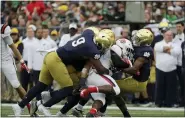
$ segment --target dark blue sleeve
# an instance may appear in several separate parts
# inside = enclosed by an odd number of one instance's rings
[[[94,36],[94,32],[93,31],[88,29],[89,30],[85,30],[82,35],[84,36],[87,42],[87,47],[88,47],[87,51],[87,55],[92,58],[97,59],[101,58],[100,57],[100,52],[97,47],[93,40]]]
[[[142,49],[139,54],[138,56],[141,57],[143,57],[149,60],[149,59],[153,59],[153,49],[151,47],[147,47],[143,49]]]

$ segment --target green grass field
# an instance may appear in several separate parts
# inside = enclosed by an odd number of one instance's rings
[[[175,108],[168,110],[168,108],[163,108],[162,110],[157,108],[153,109],[148,108],[144,108],[145,110],[144,109],[143,111],[143,107],[128,107],[130,113],[132,117],[183,117],[185,116],[183,108],[180,109],[180,110],[177,108]],[[11,106],[9,105],[2,105],[1,108],[1,117],[9,117],[13,116],[13,112]],[[116,108],[114,107],[112,107],[107,110],[106,115],[108,117],[122,117],[122,115],[120,111]],[[50,110],[52,114],[53,115],[54,115],[58,112],[60,107],[55,107],[51,109]],[[28,113],[27,109],[25,107],[24,114],[23,112],[22,116],[27,116],[27,117],[29,116]],[[89,107],[87,108],[85,108],[84,113],[85,115],[88,111]],[[42,116],[43,116],[43,114],[38,112],[39,115]],[[67,114],[71,116],[71,111]]]

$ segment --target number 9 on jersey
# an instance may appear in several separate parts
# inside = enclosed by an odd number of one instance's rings
[[[79,39],[72,42],[72,46],[75,47],[81,44],[85,43],[85,39],[86,38],[83,37],[79,38]]]

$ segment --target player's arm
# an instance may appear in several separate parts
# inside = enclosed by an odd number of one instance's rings
[[[13,42],[13,38],[12,40],[11,36],[6,36],[4,39],[5,43],[9,45],[9,46],[13,52],[14,54],[21,63],[22,68],[27,69],[28,72],[28,69],[24,62],[24,60],[23,60],[21,55],[19,51],[16,47],[14,43]]]
[[[88,75],[89,71],[92,66],[91,62],[89,60],[85,65],[81,72],[81,78],[86,78]]]
[[[109,74],[109,70],[104,67],[101,63],[100,60],[92,58],[90,58],[90,61],[95,68],[98,74]]]
[[[6,36],[4,39],[4,40],[6,43],[7,44],[8,44],[11,49],[12,50],[14,54],[17,58],[19,61],[23,58],[22,57],[20,53],[17,48],[13,42],[13,38],[12,40],[11,36]]]
[[[81,72],[81,77],[79,82],[79,86],[73,91],[73,94],[78,93],[80,88],[86,86],[85,84],[86,80],[86,79],[88,76],[89,71],[92,66],[92,65],[89,60],[85,65]]]
[[[146,58],[142,57],[138,57],[134,63],[133,66],[125,69],[123,71],[129,74],[138,74],[138,73],[140,69],[147,60]]]

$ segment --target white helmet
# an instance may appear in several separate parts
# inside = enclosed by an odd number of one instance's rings
[[[121,38],[123,39],[119,39],[115,42],[117,43],[111,47],[111,51],[112,50],[116,53],[121,57],[124,58],[128,58],[130,60],[134,59],[133,58],[133,51],[134,51],[131,41],[127,40],[129,39]]]

